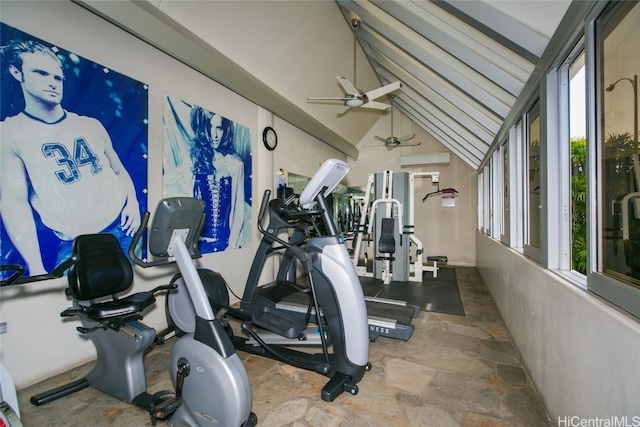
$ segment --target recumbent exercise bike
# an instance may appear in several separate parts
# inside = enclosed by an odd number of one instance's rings
[[[223,326],[208,302],[203,286],[192,260],[200,256],[196,246],[204,219],[204,202],[194,198],[178,197],[162,200],[158,205],[148,236],[150,254],[161,259],[147,262],[135,257],[134,250],[147,226],[150,213],[146,213],[129,249],[129,254],[136,264],[147,267],[177,263],[195,311],[195,332],[184,336],[173,346],[170,357],[170,371],[176,392],[162,391],[152,395],[147,392],[143,357],[146,349],[153,344],[156,336],[155,330],[141,323],[141,312],[154,303],[156,293],[172,289],[175,285],[159,286],[152,290],[118,298],[117,294],[126,290],[132,285],[133,271],[116,238],[110,234],[83,235],[75,238],[72,255],[77,258],[68,272],[69,286],[65,292],[74,299],[74,305],[61,313],[63,317],[79,315],[82,325],[76,329],[93,340],[97,353],[96,365],[84,378],[31,398],[31,404],[41,405],[91,386],[106,393],[150,412],[153,425],[157,419],[168,419],[168,424],[177,427],[203,427],[207,426],[248,427],[257,425],[257,418],[251,411],[251,391],[247,374]]]

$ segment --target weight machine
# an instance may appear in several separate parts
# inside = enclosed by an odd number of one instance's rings
[[[386,171],[369,175],[365,196],[360,200],[361,214],[356,235],[352,260],[359,277],[371,277],[382,280],[384,284],[389,284],[391,280],[422,282],[423,271],[431,271],[437,278],[438,262],[446,262],[446,257],[440,256],[427,257],[427,261],[431,261],[433,266],[424,265],[423,245],[414,232],[414,200],[415,178],[425,176],[431,178],[432,183],[439,183],[439,172],[401,172]],[[368,245],[367,241],[373,243],[373,257],[371,262],[367,251],[362,252]]]

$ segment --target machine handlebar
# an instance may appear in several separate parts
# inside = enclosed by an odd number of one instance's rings
[[[0,286],[2,287],[29,283],[63,277],[64,273],[68,269],[80,259],[77,255],[73,255],[59,264],[51,271],[52,272],[39,275],[24,277],[22,277],[25,272],[25,268],[21,265],[11,264],[0,265],[0,271],[14,271],[14,273],[7,279],[0,281]]]
[[[128,250],[128,254],[130,259],[137,265],[143,268],[146,268],[155,266],[166,265],[175,261],[170,258],[161,259],[153,261],[144,261],[138,257],[135,250],[143,234],[147,227],[148,222],[150,217],[150,213],[148,211],[144,213],[142,218],[141,223],[130,244]]]
[[[264,193],[259,212],[258,219],[258,223],[261,224],[265,215],[268,204],[270,197],[271,192],[268,188]]]

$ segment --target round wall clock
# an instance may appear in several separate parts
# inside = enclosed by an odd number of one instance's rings
[[[271,127],[265,127],[262,136],[263,142],[267,150],[272,151],[276,148],[278,141],[277,134],[275,130]]]

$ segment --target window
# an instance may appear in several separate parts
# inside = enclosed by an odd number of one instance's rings
[[[520,172],[524,170],[524,154],[523,129],[524,125],[522,119],[509,131],[509,143],[511,155],[511,159],[509,164],[510,170],[509,174],[511,191],[510,192],[510,246],[518,251],[522,252],[524,235],[523,229],[524,225],[523,213],[524,195],[523,173]]]
[[[485,194],[489,191],[485,189],[484,180],[484,172],[478,172],[478,230],[484,232],[484,224],[485,226],[484,217],[484,211],[486,208],[487,204],[485,200]]]
[[[478,184],[477,197],[478,203],[477,218],[478,230],[485,232],[484,231],[484,217],[485,203],[484,196],[486,192],[484,186],[484,173],[479,171],[478,176]]]
[[[587,257],[587,196],[586,153],[587,149],[586,138],[586,105],[585,60],[584,39],[581,39],[564,60],[558,70],[557,80],[550,82],[550,87],[555,83],[559,88],[557,99],[549,100],[548,111],[553,115],[555,110],[560,119],[557,124],[558,141],[554,150],[548,159],[549,182],[557,182],[557,205],[550,197],[549,206],[549,213],[557,222],[557,227],[549,230],[549,240],[552,246],[557,241],[555,252],[550,245],[549,267],[568,272],[573,271],[581,274],[573,278],[586,285]],[[552,162],[555,152],[558,158],[557,162]]]
[[[595,100],[597,120],[596,163],[598,186],[595,192],[596,219],[594,228],[597,244],[597,250],[592,258],[594,265],[590,267],[588,287],[605,298],[640,317],[640,173],[638,135],[638,89],[637,76],[640,72],[640,4],[636,2],[612,2],[595,21],[595,59],[596,85]]]
[[[485,193],[484,202],[484,232],[489,235],[491,234],[491,220],[492,216],[491,193],[491,167],[490,162],[484,168],[483,180],[483,184]]]
[[[529,110],[525,116],[526,128],[525,146],[526,152],[525,158],[527,175],[524,181],[526,190],[525,205],[525,246],[524,250],[525,254],[536,260],[540,261],[541,235],[542,203],[542,164],[541,157],[542,153],[541,144],[541,131],[540,110],[537,103]]]
[[[584,50],[580,50],[576,58],[571,61],[566,69],[568,81],[568,106],[569,128],[569,140],[562,142],[569,145],[569,161],[568,168],[570,183],[570,199],[569,207],[570,225],[569,229],[570,245],[564,245],[569,249],[570,269],[586,275],[587,267],[587,206],[586,163],[586,107],[585,84],[585,55]]]
[[[491,210],[492,214],[491,235],[494,239],[499,240],[501,235],[502,223],[502,193],[501,189],[502,178],[501,173],[502,169],[500,159],[500,153],[499,150],[494,152],[490,161],[492,177],[491,178]]]
[[[509,179],[510,174],[509,163],[510,163],[509,156],[509,143],[507,142],[501,144],[500,152],[501,178],[500,182],[501,184],[498,194],[502,194],[501,207],[502,205],[501,226],[501,232],[500,239],[503,243],[510,244],[509,238],[510,234],[510,202],[509,191],[511,187]]]

